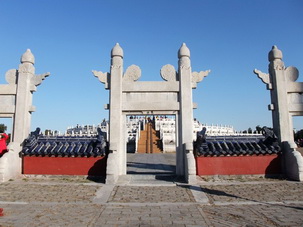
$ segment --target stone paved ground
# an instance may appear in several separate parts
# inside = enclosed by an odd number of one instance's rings
[[[118,186],[114,188],[114,189],[108,201],[110,202],[129,203],[147,203],[145,202],[154,203],[170,203],[191,202],[195,202],[193,195],[188,187],[174,187],[152,186]]]
[[[199,181],[197,185],[190,186],[182,184],[163,184],[154,186],[151,179],[147,185],[136,185],[131,182],[127,185],[107,185],[77,178],[62,178],[54,179],[46,178],[26,178],[22,180],[16,180],[0,184],[0,208],[4,208],[4,216],[0,217],[0,226],[114,226],[217,226],[303,226],[303,183],[283,180],[255,179],[227,180]]]
[[[280,181],[278,182],[261,182],[252,184],[242,183],[226,185],[227,184],[217,185],[219,184],[207,185],[202,185],[201,188],[208,196],[210,203],[214,204],[218,203],[235,202],[239,203],[240,202],[261,202],[259,203],[268,202],[283,202],[294,201],[294,197],[296,201],[303,201],[303,184],[301,183],[286,181]]]
[[[33,183],[35,184],[19,183],[4,183],[0,185],[0,201],[7,202],[16,202],[39,203],[51,202],[60,203],[78,203],[76,202],[88,203],[95,194],[100,187],[96,185],[92,186],[91,185],[75,184],[46,184],[41,184]]]
[[[265,226],[303,226],[303,204],[289,204],[287,205],[273,204],[245,205],[237,204],[232,205],[212,206],[205,206],[203,210],[208,218],[212,226]]]
[[[130,174],[174,174],[176,165],[175,163],[176,155],[171,153],[157,154],[140,154],[136,153],[138,154],[127,154],[127,173]]]

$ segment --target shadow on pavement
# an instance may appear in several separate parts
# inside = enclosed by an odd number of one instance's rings
[[[260,203],[261,204],[275,206],[279,206],[291,208],[301,210],[303,210],[303,208],[301,207],[292,206],[284,204],[279,204],[275,203],[275,204],[268,202],[261,201],[250,199],[235,195],[227,193],[223,191],[214,189],[210,189],[201,187],[202,191],[206,193],[211,201],[213,201],[213,199],[208,195],[224,196],[233,198],[240,199],[252,202]],[[194,188],[191,189],[198,190],[196,186],[196,189]]]
[[[159,173],[167,174],[170,173],[175,173],[175,165],[161,164],[156,164],[137,162],[128,162],[127,164],[127,168],[137,168],[140,170],[138,171],[127,171],[128,174],[153,174],[151,173],[155,174],[157,172],[151,170],[159,170],[158,174]],[[140,171],[144,169],[146,169],[146,171]]]

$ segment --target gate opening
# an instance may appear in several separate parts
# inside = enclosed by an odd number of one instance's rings
[[[176,130],[175,123],[176,119],[175,115],[126,115],[126,125],[127,137],[126,141],[127,145],[126,147],[127,157],[127,174],[157,175],[175,175],[176,165]]]

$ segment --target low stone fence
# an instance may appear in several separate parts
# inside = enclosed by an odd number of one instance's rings
[[[266,176],[281,175],[281,156],[272,154],[273,155],[258,155],[236,156],[229,156],[207,157],[196,157],[196,161],[197,175],[201,176],[206,175],[262,175]]]
[[[244,136],[239,137],[234,136],[226,137],[207,137],[199,135],[195,147],[195,155],[197,175],[255,175],[263,175],[267,176],[278,175],[282,174],[282,155],[280,146],[272,140],[272,137],[258,136]]]
[[[24,142],[25,144],[21,152],[22,162],[22,174],[51,175],[76,175],[99,176],[106,176],[107,152],[107,148],[106,143],[103,137],[98,138],[98,136],[92,137],[56,137],[32,136]]]

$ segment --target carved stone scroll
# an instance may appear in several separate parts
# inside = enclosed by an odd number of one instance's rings
[[[196,88],[196,84],[200,82],[204,79],[204,77],[208,76],[208,74],[209,74],[211,70],[205,70],[207,71],[193,72],[192,73],[192,78],[193,88]]]
[[[49,71],[48,73],[46,73],[38,75],[33,76],[31,80],[31,83],[36,86],[40,85],[44,79],[50,75]]]
[[[15,69],[11,69],[7,71],[5,75],[6,81],[10,84],[16,84],[17,82],[17,70]]]
[[[100,71],[92,70],[93,75],[98,78],[101,83],[105,84],[105,88],[108,89],[109,85],[108,87],[109,79],[109,73],[106,72],[104,73]]]
[[[141,77],[141,69],[136,65],[132,65],[127,68],[125,73],[124,74],[123,80],[126,80],[131,82],[136,81]]]
[[[254,69],[254,71],[253,71],[258,77],[259,78],[261,79],[263,83],[267,84],[268,89],[271,90],[272,88],[272,83],[271,83],[269,74],[261,72],[260,70]]]
[[[166,81],[177,81],[177,74],[175,69],[173,65],[168,64],[164,66],[163,66],[160,71],[160,74],[162,78]]]

